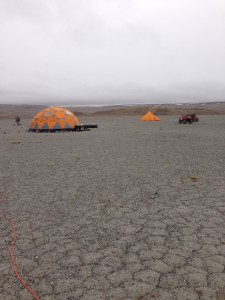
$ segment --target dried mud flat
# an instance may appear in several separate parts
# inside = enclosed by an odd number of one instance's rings
[[[17,233],[17,240],[14,251],[20,275],[32,287],[42,300],[87,299],[177,299],[202,300],[215,299],[220,300],[225,299],[225,155],[225,116],[203,116],[199,123],[190,125],[178,125],[176,117],[162,117],[159,123],[140,123],[137,117],[101,117],[89,121],[99,124],[99,128],[86,132],[43,134],[25,132],[29,121],[22,119],[23,127],[12,125],[12,120],[0,120],[0,167],[0,207],[14,217]],[[23,287],[15,277],[7,250],[13,238],[10,224],[1,216],[0,221],[0,300],[28,300],[33,298]]]

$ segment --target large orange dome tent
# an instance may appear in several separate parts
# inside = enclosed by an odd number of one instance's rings
[[[148,113],[143,116],[140,120],[141,121],[159,121],[161,120],[150,111]]]
[[[39,112],[32,120],[30,128],[31,131],[59,131],[70,130],[74,130],[75,127],[80,125],[80,123],[78,119],[72,112],[65,108],[59,107],[49,107]]]

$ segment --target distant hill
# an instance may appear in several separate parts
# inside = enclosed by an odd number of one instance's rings
[[[46,106],[38,105],[16,105],[0,104],[0,118],[2,118],[1,116],[2,114],[6,116],[8,118],[13,119],[17,116],[19,116],[22,118],[29,118],[33,116],[41,110],[45,108],[46,108]]]
[[[126,107],[113,109],[105,111],[99,111],[93,113],[96,115],[104,115],[102,114],[109,115],[142,115],[148,112],[148,111],[152,111],[155,115],[178,115],[192,113],[196,112],[194,113],[201,115],[224,115],[225,113],[225,103],[221,103],[220,105],[218,104],[213,104],[195,105],[188,104],[178,105],[171,104],[165,105],[154,105],[144,106]]]
[[[122,115],[142,115],[146,113],[150,110],[157,115],[178,115],[190,113],[194,112],[200,115],[225,115],[225,102],[216,102],[218,103],[210,102],[212,103],[207,103],[189,104],[191,103],[183,104],[164,104],[160,105],[156,104],[142,105],[124,105],[109,106],[93,107],[89,106],[85,107],[66,107],[69,109],[77,116],[82,115]],[[42,105],[12,105],[0,104],[0,119],[7,118],[14,119],[16,116],[20,116],[22,118],[32,118],[36,114],[43,109],[47,107]]]

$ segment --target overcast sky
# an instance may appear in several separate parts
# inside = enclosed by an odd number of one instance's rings
[[[40,103],[85,104],[156,103],[177,102],[215,101],[225,100],[225,0],[219,0],[0,0],[0,103],[26,103],[35,104]]]

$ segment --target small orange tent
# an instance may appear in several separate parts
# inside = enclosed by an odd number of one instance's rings
[[[150,111],[139,120],[141,121],[159,121],[161,120]]]
[[[44,131],[48,131],[67,130],[73,130],[76,125],[80,125],[79,121],[75,115],[72,112],[65,108],[59,107],[52,107],[44,109],[40,112],[33,118],[31,123],[30,130],[35,131],[35,130]]]

